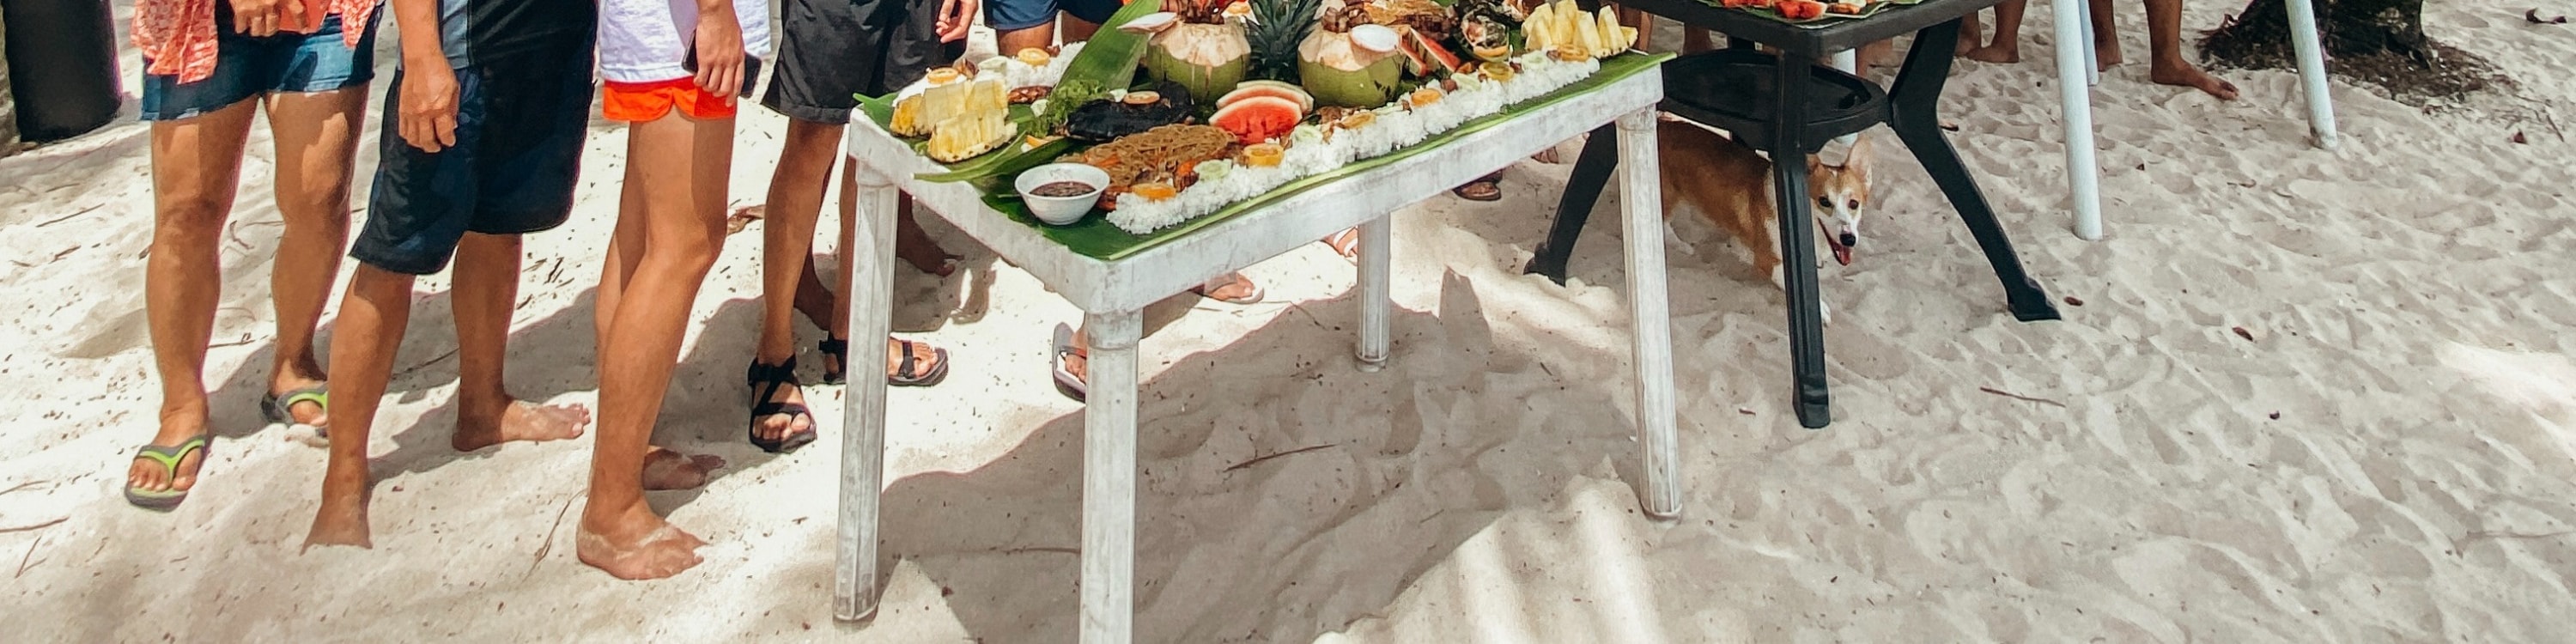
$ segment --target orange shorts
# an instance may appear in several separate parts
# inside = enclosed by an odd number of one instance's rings
[[[658,120],[676,107],[687,117],[695,119],[721,119],[737,116],[737,102],[699,87],[693,77],[648,83],[603,82],[603,116],[612,121],[638,123]]]

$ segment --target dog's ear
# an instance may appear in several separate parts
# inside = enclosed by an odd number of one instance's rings
[[[1856,136],[1855,141],[1845,156],[1843,167],[1847,172],[1858,175],[1865,183],[1868,177],[1869,159],[1872,152],[1872,138],[1866,135]]]
[[[1807,156],[1807,169],[1811,174],[1819,172],[1828,166],[1824,164],[1819,155],[1811,154]]]

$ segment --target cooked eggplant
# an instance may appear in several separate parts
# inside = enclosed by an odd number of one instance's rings
[[[1103,142],[1138,133],[1160,126],[1184,123],[1194,112],[1192,100],[1186,90],[1176,83],[1159,83],[1154,89],[1131,92],[1121,100],[1101,99],[1077,107],[1067,118],[1066,133],[1075,139],[1092,142]]]

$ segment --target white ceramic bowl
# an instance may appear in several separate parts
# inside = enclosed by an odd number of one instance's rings
[[[1079,163],[1052,163],[1024,171],[1015,181],[1015,187],[1032,214],[1042,222],[1052,225],[1066,225],[1078,221],[1096,205],[1101,192],[1109,183],[1109,175],[1101,168]],[[1080,195],[1065,197],[1051,197],[1032,194],[1033,189],[1060,181],[1072,181],[1081,183],[1091,188]]]

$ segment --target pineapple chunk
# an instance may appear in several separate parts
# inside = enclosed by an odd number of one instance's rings
[[[958,116],[942,122],[928,142],[926,152],[933,160],[944,163],[958,162],[989,152],[1016,138],[1017,131],[1008,123],[1006,111],[989,110],[978,113]]]
[[[919,94],[899,100],[894,109],[890,123],[892,132],[900,136],[917,137],[929,134],[934,123],[923,116],[924,101]]]
[[[1623,32],[1612,7],[1603,6],[1597,14],[1597,34],[1604,47],[1595,50],[1607,55],[1628,49],[1631,43],[1622,42]]]
[[[1585,52],[1610,52],[1610,45],[1602,41],[1602,31],[1598,28],[1592,28],[1592,21],[1586,21],[1593,16],[1579,10],[1573,15],[1565,15],[1571,19],[1565,31],[1574,31],[1574,39],[1571,39],[1571,44],[1581,44]],[[1611,8],[1602,8],[1603,11]]]
[[[1633,48],[1638,41],[1639,31],[1638,27],[1630,27],[1620,26],[1622,49]]]
[[[1542,4],[1529,12],[1523,24],[1526,49],[1530,51],[1545,51],[1558,42],[1550,36],[1555,25],[1553,5]]]

